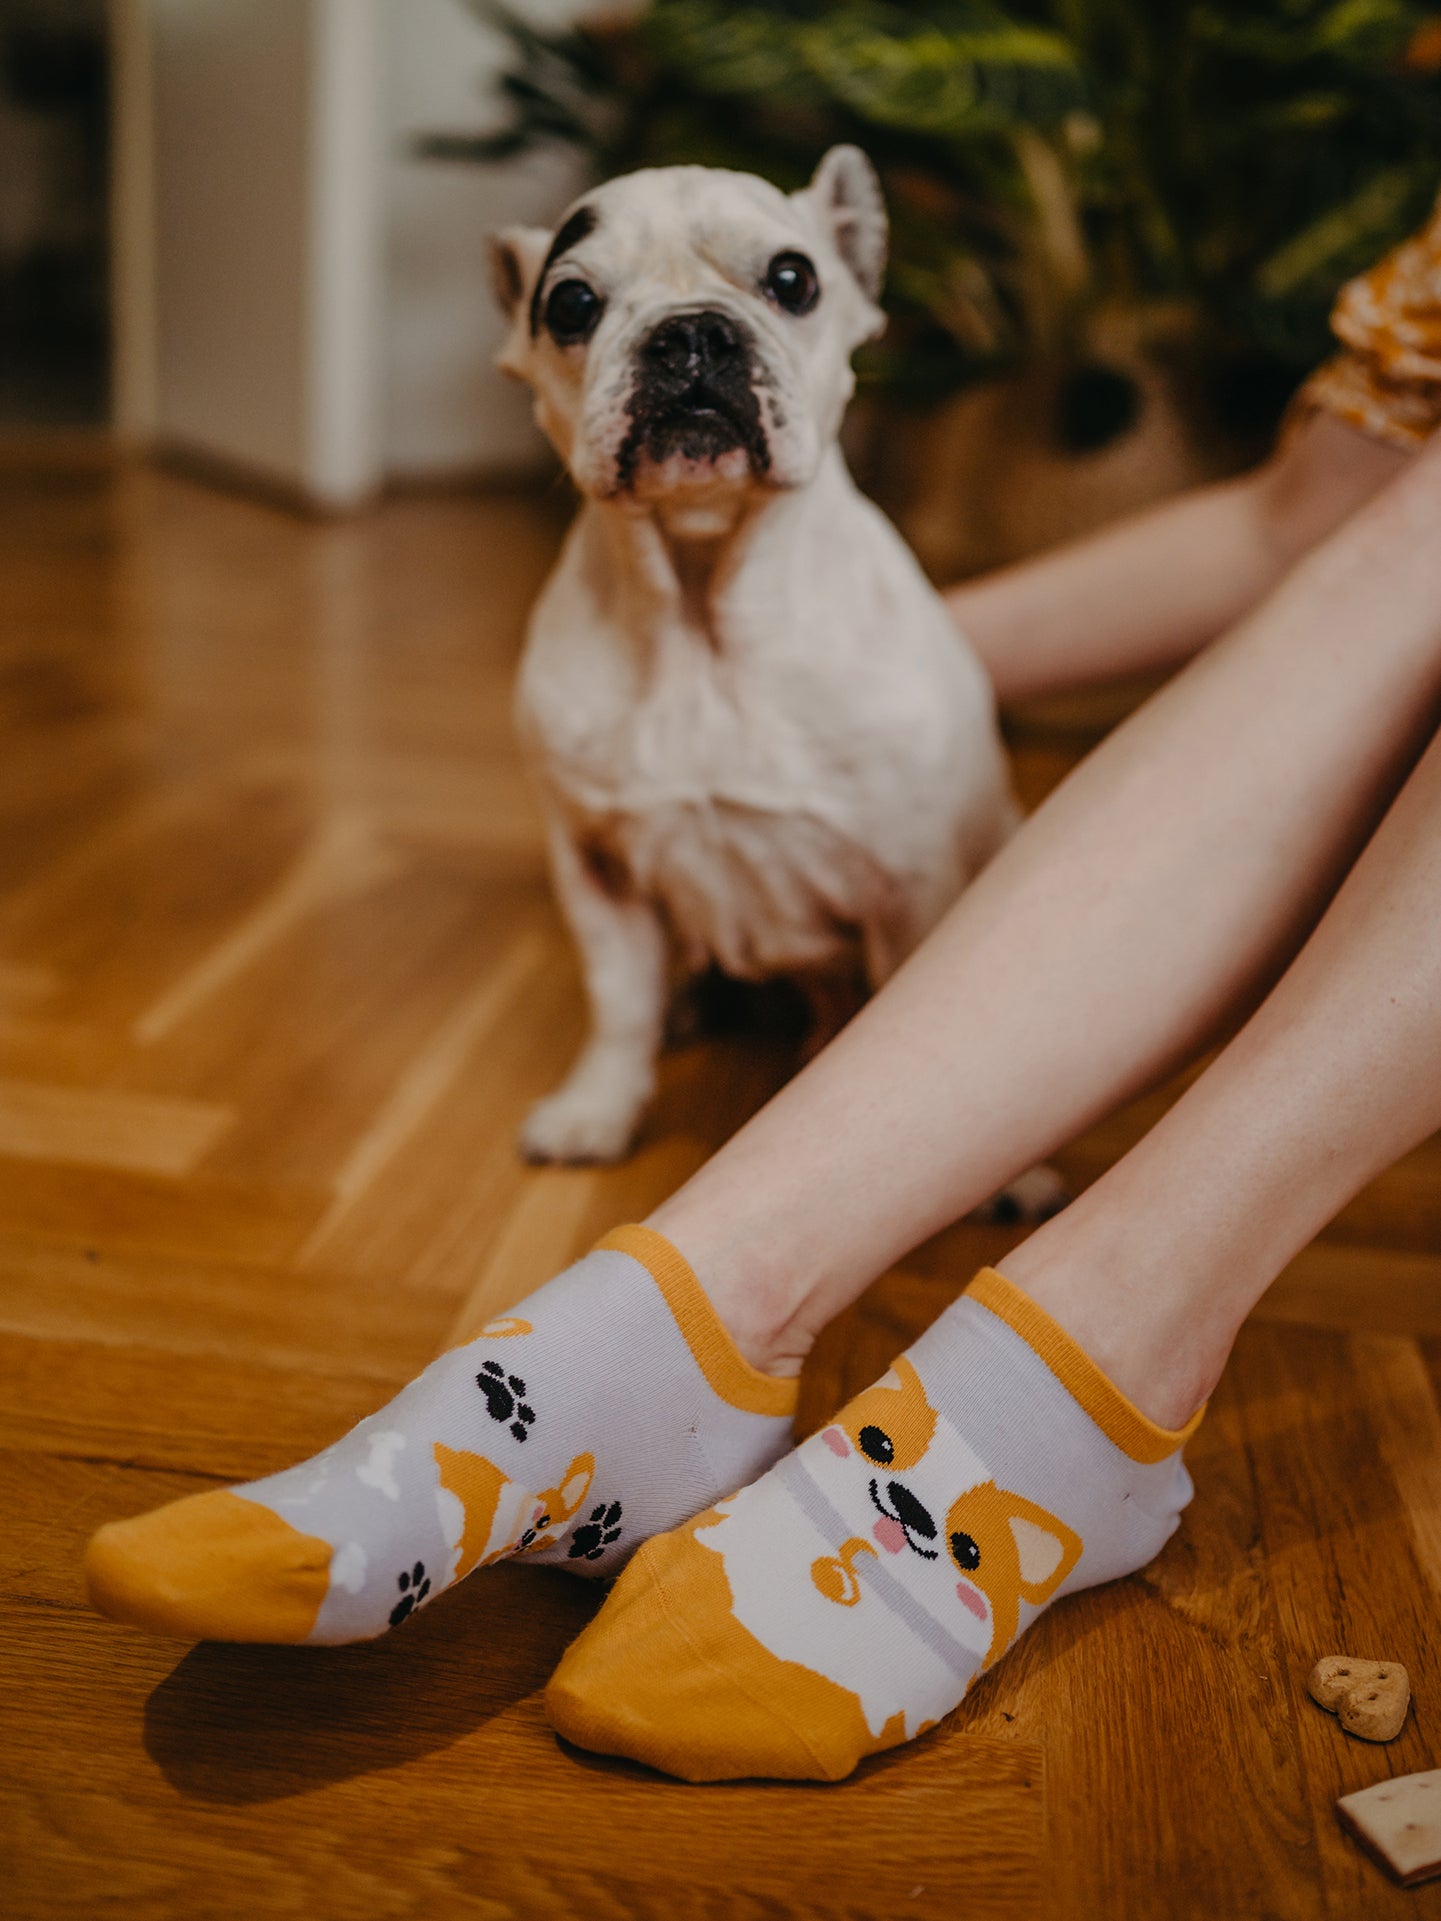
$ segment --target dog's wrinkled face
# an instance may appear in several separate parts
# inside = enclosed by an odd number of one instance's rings
[[[533,386],[537,418],[583,491],[595,497],[656,500],[808,483],[837,429],[854,384],[849,355],[885,324],[875,303],[884,266],[887,225],[875,172],[858,149],[840,146],[826,155],[807,189],[788,196],[754,175],[692,167],[653,169],[623,177],[587,193],[555,231],[509,229],[492,242],[495,285],[511,325],[499,365]]]

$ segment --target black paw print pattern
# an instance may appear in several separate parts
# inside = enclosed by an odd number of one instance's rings
[[[491,1418],[506,1424],[517,1441],[525,1442],[529,1426],[536,1420],[534,1409],[524,1400],[527,1391],[524,1381],[515,1374],[508,1374],[499,1363],[489,1360],[482,1364],[482,1371],[475,1376],[477,1384],[484,1394]]]
[[[402,1598],[391,1611],[389,1617],[390,1626],[394,1627],[407,1618],[428,1596],[431,1587],[423,1562],[417,1562],[411,1570],[401,1572],[397,1579],[397,1584],[401,1591]]]
[[[622,1509],[620,1502],[611,1502],[608,1507],[604,1502],[593,1509],[588,1520],[575,1529],[568,1546],[568,1558],[599,1559],[606,1549],[620,1538],[622,1531],[620,1524]]]

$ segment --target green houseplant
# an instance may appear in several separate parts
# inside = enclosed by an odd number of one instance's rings
[[[1132,424],[1144,382],[1139,361],[1166,366],[1172,399],[1253,449],[1273,425],[1286,392],[1327,349],[1327,314],[1336,289],[1420,221],[1441,183],[1441,18],[1434,0],[924,0],[635,0],[589,26],[542,31],[507,0],[459,0],[509,37],[505,125],[491,134],[439,133],[421,144],[431,156],[493,161],[556,139],[589,148],[600,171],[685,161],[747,168],[799,185],[826,144],[847,138],[863,146],[880,168],[893,221],[887,335],[863,360],[862,379],[892,402],[937,404],[984,381],[1037,377],[1049,384],[1052,440],[1074,454],[1095,451]]]
[[[623,24],[544,34],[502,0],[464,0],[510,36],[514,62],[503,84],[511,120],[498,134],[437,134],[423,144],[431,154],[496,160],[548,139],[589,146],[603,169],[682,161],[748,167],[798,185],[827,141],[856,139],[881,167],[895,226],[888,298],[896,333],[870,371],[908,390],[941,391],[1050,345],[1086,301],[1178,299],[1193,303],[1214,333],[1299,372],[1324,350],[1326,315],[1337,285],[1415,225],[1441,184],[1441,17],[1430,0],[1131,0],[933,0],[905,7],[882,0],[654,1]]]

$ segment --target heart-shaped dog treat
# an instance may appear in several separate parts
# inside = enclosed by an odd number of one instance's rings
[[[1337,1712],[1343,1698],[1359,1686],[1383,1682],[1398,1672],[1404,1673],[1397,1665],[1341,1655],[1323,1657],[1316,1663],[1308,1680],[1308,1691],[1319,1706],[1330,1712]]]
[[[1370,1686],[1362,1685],[1342,1699],[1337,1710],[1337,1718],[1348,1733],[1374,1742],[1389,1742],[1399,1733],[1406,1719],[1410,1700],[1409,1680],[1404,1670],[1397,1666],[1389,1666],[1386,1673]]]
[[[1320,1659],[1308,1679],[1308,1691],[1319,1706],[1336,1714],[1344,1730],[1361,1738],[1381,1742],[1392,1740],[1405,1722],[1410,1700],[1410,1683],[1406,1670],[1399,1663],[1374,1661],[1339,1655]]]

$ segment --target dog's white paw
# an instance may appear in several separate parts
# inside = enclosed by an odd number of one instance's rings
[[[641,1113],[631,1102],[618,1107],[613,1095],[599,1096],[593,1089],[564,1087],[537,1103],[528,1113],[519,1131],[518,1144],[522,1156],[529,1162],[578,1164],[617,1161],[625,1156],[636,1130]]]
[[[1009,1183],[974,1211],[972,1218],[979,1221],[998,1224],[1035,1224],[1048,1219],[1063,1209],[1072,1197],[1064,1182],[1054,1169],[1044,1164],[1030,1169]]]

